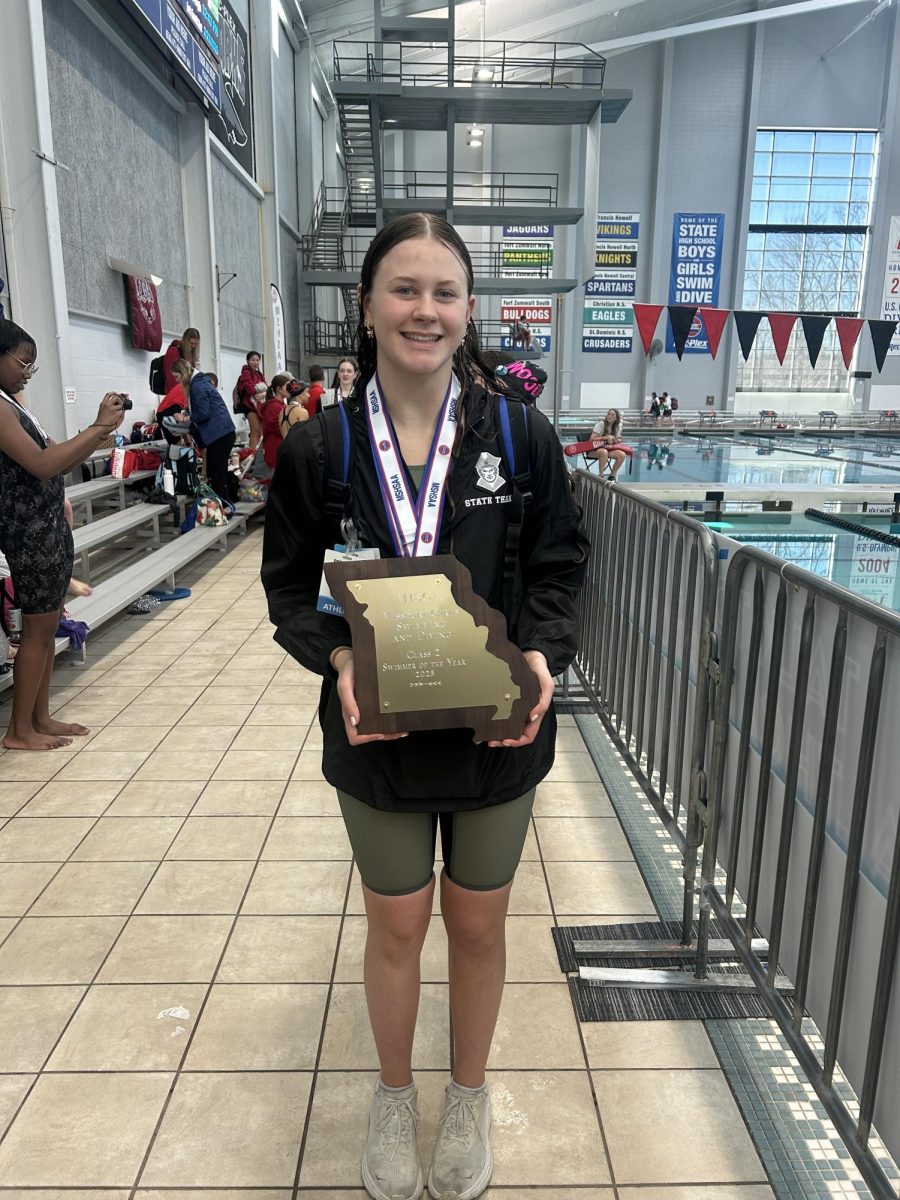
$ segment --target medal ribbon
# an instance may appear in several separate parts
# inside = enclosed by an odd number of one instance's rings
[[[460,390],[459,381],[453,373],[435,428],[417,499],[413,502],[409,482],[399,454],[396,437],[376,372],[366,387],[366,415],[371,446],[386,514],[396,552],[398,557],[428,556],[435,553],[446,491],[446,485],[457,422],[457,407]]]
[[[51,440],[34,414],[28,409],[6,393],[0,389],[0,395],[15,407],[19,412],[23,413],[37,430],[43,438],[45,442],[49,445]]]

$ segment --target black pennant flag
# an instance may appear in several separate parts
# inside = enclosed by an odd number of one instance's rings
[[[829,316],[807,315],[801,314],[800,318],[807,346],[811,367],[815,368],[822,345],[826,329],[831,320]]]
[[[733,314],[744,359],[747,361],[754,342],[757,331],[764,314],[761,312],[746,310],[739,311],[735,310]]]
[[[679,361],[681,361],[687,339],[690,333],[697,311],[697,306],[668,305],[667,308],[672,331],[675,349]]]
[[[890,344],[897,326],[897,320],[890,320],[870,319],[868,323],[878,372],[881,373]]]

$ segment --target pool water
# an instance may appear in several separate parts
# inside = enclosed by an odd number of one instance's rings
[[[702,518],[711,529],[734,541],[757,547],[842,586],[876,604],[900,610],[900,546],[893,546],[868,537],[863,533],[844,531],[801,514],[735,513],[726,511],[718,518]],[[892,523],[891,517],[859,513],[841,515],[857,524],[876,531],[900,535],[900,524]]]

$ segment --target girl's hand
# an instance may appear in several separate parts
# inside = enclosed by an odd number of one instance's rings
[[[345,730],[349,744],[354,747],[372,742],[401,739],[409,735],[405,732],[382,734],[361,734],[357,732],[360,715],[355,696],[354,679],[353,652],[348,648],[343,648],[334,654],[334,665],[338,672],[337,691],[341,704]]]
[[[541,652],[534,650],[524,651],[524,657],[538,679],[540,686],[540,698],[528,717],[523,733],[520,738],[488,742],[489,747],[517,748],[533,743],[541,725],[542,719],[549,707],[553,696],[554,686],[553,678],[550,674],[545,656]]]
[[[119,393],[107,392],[103,398],[99,407],[96,424],[106,427],[111,431],[121,424],[125,415],[125,410],[123,406],[122,397]]]

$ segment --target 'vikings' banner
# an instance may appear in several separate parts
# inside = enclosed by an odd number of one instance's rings
[[[721,213],[675,213],[673,224],[672,256],[668,303],[677,305],[718,306],[718,301],[723,247],[725,215]],[[683,351],[688,354],[709,353],[709,343],[702,316],[698,311]],[[667,321],[666,352],[675,353],[675,345],[670,325]]]
[[[582,351],[594,353],[626,353],[631,351],[633,343],[634,321],[631,301],[636,293],[636,283],[639,228],[639,214],[607,212],[597,215],[594,277],[585,283],[582,330]]]

